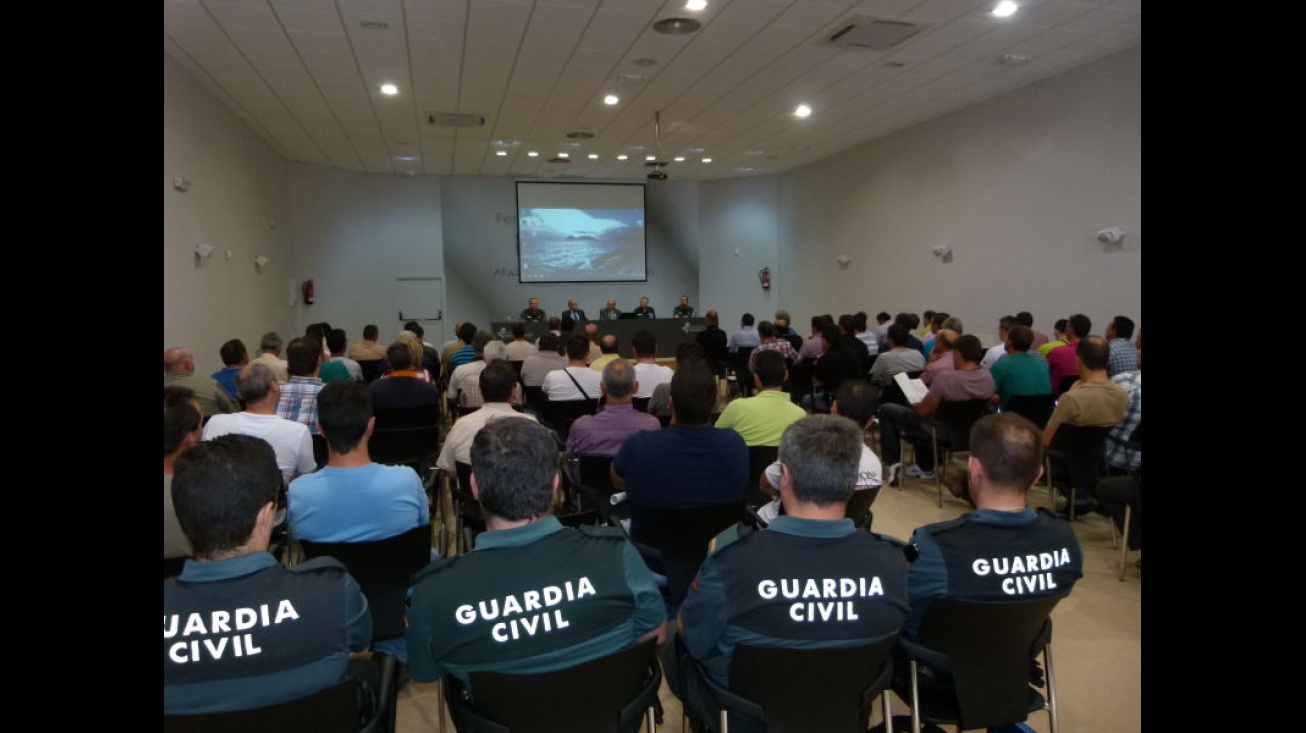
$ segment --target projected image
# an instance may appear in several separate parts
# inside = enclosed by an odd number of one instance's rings
[[[638,209],[573,208],[522,208],[519,214],[521,282],[580,281],[646,281],[645,228],[644,211]]]

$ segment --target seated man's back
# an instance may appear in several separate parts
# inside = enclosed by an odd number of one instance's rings
[[[332,685],[345,678],[351,651],[365,650],[372,636],[372,620],[365,598],[348,572],[333,558],[320,558],[288,569],[267,551],[280,477],[271,448],[261,439],[230,434],[199,445],[179,457],[172,487],[179,523],[194,547],[196,558],[187,560],[181,575],[164,581],[164,714],[192,714],[256,708],[296,699]]]

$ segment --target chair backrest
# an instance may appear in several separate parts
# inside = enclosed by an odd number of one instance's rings
[[[690,584],[706,556],[709,542],[721,531],[744,518],[743,501],[725,504],[681,509],[640,508],[632,519],[632,530],[638,526],[637,535],[632,538],[654,572],[660,572],[667,577],[667,600],[675,606],[682,601]],[[656,552],[656,557],[650,557],[647,550],[651,548]]]
[[[773,497],[760,489],[759,484],[761,477],[768,466],[775,462],[778,456],[778,446],[749,446],[749,475],[745,493],[745,503],[755,506],[769,502]]]
[[[325,436],[321,434],[313,434],[311,437],[314,459],[317,467],[320,468],[326,465],[329,459],[329,451],[328,442]]]
[[[164,715],[164,733],[229,733],[234,730],[243,733],[282,733],[299,730],[321,733],[374,733],[393,732],[395,725],[395,706],[397,698],[397,683],[396,660],[387,654],[372,657],[380,666],[379,689],[369,696],[356,678],[350,677],[310,695],[282,703],[248,710],[186,715]],[[374,698],[367,702],[359,702],[369,697]]]
[[[872,516],[871,507],[880,492],[881,487],[877,486],[867,489],[854,491],[846,506],[845,517],[853,520],[855,525],[860,528],[870,528]]]
[[[552,400],[546,400],[543,414],[539,420],[552,428],[565,440],[569,432],[571,424],[582,415],[593,415],[597,411],[598,403],[598,398],[589,399],[556,401]]]
[[[1039,395],[1013,395],[1008,398],[1007,406],[1004,411],[1013,412],[1027,418],[1041,429],[1045,427],[1055,407],[1057,399],[1055,394],[1050,393]]]
[[[632,404],[634,409],[641,412],[648,413],[651,397],[634,397],[632,400]]]
[[[875,696],[891,682],[891,652],[897,639],[896,633],[875,642],[852,647],[808,649],[762,647],[740,644],[733,651],[729,690],[762,707],[767,733],[806,733],[813,730],[828,733],[865,733]]]
[[[541,386],[523,386],[523,397],[528,408],[538,416],[543,415],[547,398]]]
[[[455,717],[460,718],[467,732],[492,731],[499,733],[616,733],[630,728],[656,700],[661,678],[653,639],[628,649],[565,669],[535,674],[515,674],[492,672],[471,672],[470,683],[474,703],[465,702],[461,696],[453,696]]]
[[[384,371],[386,363],[385,359],[377,359],[373,360],[357,360],[365,383],[370,383],[376,380]]]
[[[1071,387],[1079,378],[1078,374],[1071,374],[1063,377],[1059,385],[1056,385],[1056,388],[1055,392],[1058,397],[1068,391]]]
[[[339,560],[356,580],[367,599],[373,619],[373,638],[377,640],[401,637],[403,633],[407,594],[411,576],[431,562],[432,526],[428,523],[385,539],[360,542],[315,542],[299,539],[306,560],[326,555]]]
[[[786,389],[794,402],[799,402],[803,396],[808,395],[812,389],[812,377],[814,369],[813,365],[801,361],[788,367],[788,376],[786,384]]]
[[[610,469],[613,458],[609,456],[578,456],[579,478],[580,483],[608,497],[616,491],[612,484]]]
[[[936,427],[936,434],[940,441],[946,441],[952,450],[961,451],[968,450],[970,428],[987,413],[989,402],[987,398],[978,399],[949,401],[945,400],[940,403],[933,416]]]
[[[935,599],[931,604],[916,642],[903,642],[910,655],[930,665],[950,671],[954,681],[961,728],[966,729],[1006,725],[1025,720],[1031,708],[1030,662],[1050,640],[1051,630],[1050,614],[1064,595],[1054,595],[1016,602],[978,602],[946,597]]]
[[[1063,475],[1069,479],[1071,485],[1078,489],[1092,491],[1105,472],[1104,445],[1112,427],[1081,426],[1064,423],[1059,425],[1046,454],[1054,469],[1065,468],[1065,475],[1055,470],[1052,479],[1060,479]]]
[[[752,374],[748,367],[750,356],[756,347],[746,347],[740,346],[738,351],[730,355],[729,368],[735,372],[739,393],[745,396],[751,395],[755,390]]]

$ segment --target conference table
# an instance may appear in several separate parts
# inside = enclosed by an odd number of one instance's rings
[[[690,318],[625,319],[585,321],[577,324],[575,332],[582,332],[585,325],[592,322],[598,326],[600,336],[610,334],[617,336],[619,356],[634,359],[631,343],[636,332],[647,329],[655,336],[659,359],[673,358],[679,345],[685,342],[694,342],[698,333],[705,329],[705,320],[700,317]],[[496,337],[506,342],[512,341],[511,328],[516,321],[494,321],[490,330]],[[526,322],[525,327],[527,340],[533,342],[549,329],[546,322]]]

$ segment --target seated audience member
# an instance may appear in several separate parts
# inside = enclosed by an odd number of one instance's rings
[[[1134,437],[1135,430],[1141,425],[1141,329],[1139,329],[1135,343],[1137,354],[1137,368],[1113,376],[1112,381],[1124,388],[1130,397],[1124,418],[1109,432],[1105,449],[1105,456],[1109,470],[1119,474],[1141,468],[1141,436]]]
[[[650,397],[648,408],[649,413],[664,418],[670,418],[672,412],[670,404],[670,380],[655,387]],[[702,363],[706,366],[704,353],[697,343],[689,342],[682,342],[677,346],[676,355],[676,368],[679,369],[692,362]],[[719,405],[713,411],[719,413]]]
[[[632,404],[633,397],[639,385],[635,368],[624,360],[618,359],[607,364],[602,373],[601,390],[606,399],[602,410],[594,415],[584,415],[576,419],[570,427],[566,444],[566,458],[573,458],[583,456],[614,456],[627,437],[642,430],[657,430],[662,427],[656,416],[635,410]]]
[[[791,336],[798,336],[800,340],[798,348],[801,348],[801,337],[790,325],[792,320],[790,312],[786,310],[777,310],[774,315],[772,321],[777,330],[777,334],[783,338],[787,338]]]
[[[457,368],[474,360],[475,354],[473,342],[479,329],[473,324],[464,322],[456,332],[463,345],[454,350],[449,359],[449,374]]]
[[[479,390],[479,375],[488,362],[486,356],[486,349],[495,338],[488,332],[482,331],[477,333],[473,340],[473,360],[456,368],[450,377],[446,397],[461,407],[479,407],[483,402]]]
[[[164,429],[163,494],[164,559],[192,556],[193,551],[178,522],[173,504],[171,488],[176,460],[186,451],[198,444],[201,440],[202,414],[192,392],[188,387],[174,386],[164,386]]]
[[[520,321],[511,325],[512,341],[506,344],[505,349],[506,358],[510,361],[522,361],[540,351],[537,345],[527,341],[525,337],[526,331],[524,323]]]
[[[405,346],[411,351],[411,366],[412,376],[422,381],[433,383],[437,381],[434,375],[423,365],[427,358],[422,343],[416,333],[405,329],[400,331],[396,335],[395,342]],[[387,377],[388,373],[380,376]]]
[[[599,338],[600,355],[589,362],[589,367],[596,372],[602,372],[604,367],[612,361],[620,358],[619,353],[619,346],[617,337],[613,334],[604,334]]]
[[[1019,601],[1050,594],[1068,593],[1082,574],[1082,553],[1071,526],[1044,509],[1035,510],[1028,502],[1027,492],[1042,474],[1043,453],[1037,427],[1020,415],[1006,413],[982,417],[971,429],[967,465],[969,499],[977,509],[956,519],[919,527],[913,534],[906,551],[910,567],[907,581],[912,613],[905,632],[914,639],[934,599],[944,597],[989,602]],[[1035,567],[1022,564],[1027,557],[1041,558]]]
[[[932,333],[935,318],[938,314],[935,310],[926,309],[919,318],[912,314],[898,314],[899,316],[908,315],[912,317],[915,321],[915,325],[909,325],[912,335],[919,339],[924,340]]]
[[[591,363],[602,355],[602,349],[598,342],[600,336],[597,324],[591,323],[586,323],[583,329],[583,333],[589,342],[589,351],[586,361],[587,365]]]
[[[1046,357],[1049,366],[1050,376],[1050,382],[1054,391],[1058,391],[1063,380],[1069,376],[1075,376],[1077,372],[1077,343],[1088,337],[1091,329],[1091,320],[1083,314],[1074,314],[1068,320],[1065,332],[1067,343],[1050,351]]]
[[[926,366],[924,358],[919,351],[910,347],[908,343],[909,334],[905,325],[897,323],[891,325],[887,331],[885,347],[880,352],[868,375],[872,382],[882,387],[891,383],[896,374],[907,372],[923,372]]]
[[[760,336],[754,325],[755,319],[752,313],[744,313],[741,317],[740,328],[730,335],[727,345],[727,352],[736,353],[742,348],[755,348],[760,342]]]
[[[364,381],[361,367],[358,362],[345,356],[347,345],[347,333],[342,329],[333,329],[327,333],[326,339],[330,357],[321,367],[321,377],[324,383],[345,379],[360,382]]]
[[[451,375],[453,368],[451,361],[453,355],[465,345],[459,336],[465,322],[455,322],[453,329],[453,338],[443,345],[441,353],[441,367],[439,375],[442,379],[446,379]]]
[[[362,542],[386,539],[430,522],[430,512],[424,486],[416,472],[406,465],[385,465],[372,462],[368,446],[374,424],[372,402],[367,386],[347,379],[327,384],[318,395],[318,420],[321,432],[327,441],[329,456],[327,465],[318,472],[295,479],[289,486],[287,519],[295,538],[316,542]],[[394,656],[401,664],[406,663],[406,645],[400,640],[382,640],[373,649]]]
[[[287,361],[290,380],[282,387],[277,407],[277,414],[284,418],[305,424],[309,428],[310,434],[316,434],[316,396],[323,386],[318,374],[322,356],[320,343],[308,337],[300,337],[291,341],[287,348]]]
[[[566,355],[569,363],[565,368],[552,371],[546,374],[542,387],[547,399],[553,401],[566,401],[599,398],[601,375],[588,368],[588,362],[590,342],[586,337],[580,334],[573,334],[566,342]]]
[[[881,311],[876,314],[877,325],[874,332],[877,343],[878,351],[882,352],[886,350],[887,333],[888,329],[893,323],[891,316],[885,311]]]
[[[419,363],[430,373],[433,378],[439,376],[442,359],[442,355],[439,349],[424,340],[425,330],[416,320],[410,320],[405,325],[405,329],[413,333],[422,349],[423,354]]]
[[[811,332],[799,349],[800,357],[805,360],[816,360],[823,354],[822,329],[828,320],[833,325],[833,320],[827,315],[815,315],[810,320]]]
[[[483,403],[475,410],[460,417],[454,424],[444,442],[437,460],[437,466],[451,475],[455,475],[457,462],[469,463],[472,443],[477,433],[491,420],[519,418],[536,421],[535,416],[525,412],[517,412],[513,407],[517,386],[516,373],[512,366],[504,360],[496,360],[488,363],[474,376],[478,381],[478,391]]]
[[[637,432],[627,438],[614,458],[611,470],[614,488],[625,490],[631,510],[630,536],[637,541],[641,540],[643,510],[649,508],[675,509],[713,506],[743,501],[749,470],[749,457],[746,444],[737,432],[712,426],[711,416],[718,397],[715,378],[701,361],[679,366],[670,385],[671,424],[662,430]]]
[[[275,377],[279,383],[284,384],[288,382],[289,378],[287,362],[281,358],[283,339],[275,332],[266,332],[260,339],[260,354],[251,361],[263,363],[273,370]]]
[[[950,329],[940,329],[931,343],[933,347],[930,351],[931,355],[920,377],[924,385],[930,385],[939,373],[955,368],[955,361],[950,357],[956,340],[961,335]]]
[[[195,550],[179,576],[164,581],[164,714],[198,714],[258,708],[303,697],[342,681],[350,670],[350,653],[367,649],[372,636],[372,620],[366,599],[351,575],[333,558],[318,558],[287,567],[268,552],[277,496],[283,483],[272,449],[264,440],[244,435],[227,435],[195,446],[177,461],[172,490],[179,523]],[[246,614],[252,615],[251,625],[241,621],[233,627],[229,619],[244,619]],[[267,609],[261,615],[249,609]]]
[[[1033,329],[1033,324],[1034,320],[1032,314],[1027,311],[1021,311],[1015,315],[1016,325],[1021,325],[1031,329],[1033,335],[1031,348],[1036,350],[1045,344],[1049,341],[1047,335],[1037,330]]]
[[[361,341],[356,342],[349,347],[346,356],[355,361],[374,361],[386,358],[386,348],[379,343],[379,328],[373,324],[369,324],[364,327]]]
[[[391,366],[391,371],[382,379],[377,379],[368,385],[374,411],[429,408],[433,417],[438,416],[442,400],[442,392],[439,387],[418,377],[418,372],[413,369],[414,352],[406,343],[396,342],[387,348],[387,360]]]
[[[280,417],[277,413],[282,387],[276,380],[272,370],[264,364],[251,363],[242,369],[237,378],[238,390],[247,407],[244,412],[215,416],[204,426],[203,439],[207,441],[227,434],[242,434],[263,439],[272,446],[284,480],[288,483],[299,475],[313,472],[317,468],[308,425]]]
[[[778,446],[781,435],[790,424],[806,416],[805,410],[792,402],[788,394],[781,390],[787,375],[786,360],[778,350],[762,350],[752,353],[756,358],[751,367],[755,386],[758,391],[754,397],[734,399],[726,405],[715,424],[717,428],[731,429],[740,434],[748,446]],[[778,341],[773,339],[772,343],[780,343],[789,346],[788,341]],[[769,329],[771,324],[762,322]]]
[[[996,361],[989,370],[993,377],[995,392],[994,398],[1002,410],[1007,409],[1011,397],[1021,395],[1037,395],[1050,394],[1052,390],[1045,360],[1030,352],[1032,341],[1032,331],[1027,327],[1017,324],[1008,329],[1004,346],[1007,353],[1006,358]]]
[[[1011,328],[1018,325],[1014,316],[1007,315],[1001,318],[999,322],[998,331],[999,342],[987,350],[984,358],[981,363],[982,368],[990,369],[996,362],[1007,357],[1006,342]]]
[[[865,375],[859,356],[852,350],[844,347],[842,337],[836,325],[828,323],[823,326],[822,338],[824,351],[813,368],[812,377],[812,392],[802,397],[801,404],[817,412],[828,413],[830,401],[845,380],[861,378]]]
[[[838,345],[854,353],[857,358],[857,366],[856,370],[858,375],[864,377],[872,364],[870,347],[862,340],[856,337],[855,330],[855,316],[848,314],[844,314],[839,317],[837,324],[840,338]]]
[[[864,311],[860,311],[853,316],[853,334],[855,338],[861,341],[866,345],[868,357],[878,355],[879,347],[875,332],[868,331],[868,316]]]
[[[478,536],[473,550],[432,564],[415,575],[406,635],[412,679],[430,683],[452,675],[459,687],[468,685],[471,672],[483,670],[531,674],[563,669],[624,650],[649,639],[665,640],[665,606],[655,581],[636,550],[617,529],[595,527],[565,528],[550,511],[560,482],[555,436],[546,428],[530,420],[502,419],[490,421],[476,435],[471,448],[471,489],[483,511],[488,530]],[[565,597],[541,611],[537,599],[561,588],[570,589]],[[446,688],[446,695],[462,694],[462,690]],[[508,611],[524,602],[526,611]]]
[[[1124,520],[1126,505],[1130,508],[1127,546],[1130,551],[1142,551],[1141,536],[1141,457],[1139,465],[1127,475],[1107,477],[1101,480],[1096,488],[1098,510],[1110,517],[1118,532],[1124,533],[1125,528]],[[1137,566],[1141,569],[1141,558]]]
[[[760,354],[769,351],[778,353],[787,365],[798,363],[801,359],[798,353],[794,350],[789,342],[778,335],[773,324],[767,321],[762,321],[757,328],[759,342],[749,356],[747,367],[749,371],[755,371],[755,365]]]
[[[1109,358],[1109,346],[1103,337],[1091,336],[1074,342],[1079,380],[1067,391],[1060,396],[1043,433],[1044,446],[1051,446],[1058,429],[1063,424],[1106,427],[1115,426],[1125,419],[1131,398],[1127,390],[1107,377],[1107,366]],[[1076,515],[1085,514],[1094,508],[1094,486],[1076,486]]]
[[[235,412],[239,409],[237,402],[229,396],[223,387],[214,378],[195,374],[195,366],[193,354],[187,349],[176,347],[164,350],[164,388],[171,385],[182,386],[191,389],[204,417],[209,419],[212,415]]]
[[[921,317],[913,313],[904,312],[896,314],[894,322],[903,324],[908,330],[905,345],[920,352],[923,359],[925,355],[925,348],[921,338],[930,332],[931,322],[933,315],[933,311],[926,311],[926,317],[923,326]]]
[[[728,336],[719,326],[719,313],[715,310],[708,310],[705,315],[705,328],[695,336],[695,341],[703,351],[708,365],[715,375],[722,379],[725,375],[725,367],[728,351]],[[651,393],[652,387],[647,389]]]
[[[889,403],[879,407],[879,423],[881,427],[882,457],[890,472],[890,485],[898,485],[896,470],[900,462],[900,438],[905,437],[912,444],[916,462],[905,469],[906,475],[934,481],[934,456],[931,433],[934,424],[933,415],[944,401],[989,400],[995,392],[991,373],[979,367],[984,351],[977,337],[965,334],[956,340],[951,356],[955,359],[955,369],[940,373],[930,386],[927,395],[919,402],[911,406]]]
[[[551,332],[545,332],[538,341],[538,352],[526,358],[523,362],[521,372],[521,381],[524,387],[542,387],[546,375],[550,372],[567,366],[567,357],[558,350],[560,341],[558,335]]]
[[[1110,350],[1110,354],[1108,366],[1108,375],[1114,378],[1118,374],[1138,369],[1138,352],[1132,340],[1134,333],[1134,322],[1125,316],[1119,314],[1107,325],[1106,334]]]
[[[659,385],[669,384],[674,372],[670,368],[656,363],[657,351],[657,341],[653,333],[646,329],[641,329],[633,335],[632,348],[636,360],[635,369],[635,378],[639,384],[634,397],[650,398]]]
[[[1068,324],[1068,319],[1058,319],[1054,325],[1054,338],[1040,346],[1036,347],[1037,353],[1045,358],[1053,349],[1067,344],[1066,331]]]
[[[229,397],[235,400],[239,399],[235,383],[235,377],[242,367],[250,361],[246,347],[240,339],[232,339],[222,345],[219,353],[225,366],[210,376],[220,384]]]
[[[848,418],[862,430],[869,428],[875,416],[876,390],[865,380],[848,380],[841,387],[831,407],[831,414]],[[882,486],[882,466],[879,457],[863,442],[857,480],[853,488],[857,492]],[[767,467],[759,483],[760,489],[778,497],[781,474],[781,464],[778,460]],[[772,521],[782,510],[782,503],[777,499],[757,509],[758,516],[766,522]]]
[[[679,611],[675,644],[664,650],[663,659],[669,686],[698,721],[716,721],[720,710],[700,675],[706,675],[719,685],[728,686],[733,651],[737,645],[815,649],[856,646],[899,633],[908,616],[907,569],[899,544],[858,529],[844,514],[856,480],[863,445],[861,431],[848,419],[830,415],[813,415],[789,425],[780,443],[780,497],[786,511],[761,531],[747,531],[739,524],[718,534]],[[862,590],[840,598],[838,614],[821,614],[813,610],[817,604],[795,603],[791,595],[779,591],[779,584],[802,587],[833,583],[835,577]],[[760,721],[731,717],[730,730],[765,730]]]

